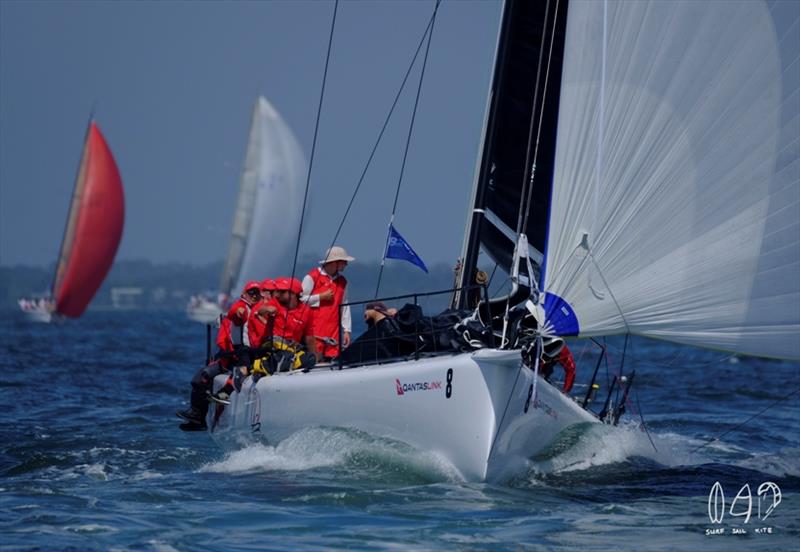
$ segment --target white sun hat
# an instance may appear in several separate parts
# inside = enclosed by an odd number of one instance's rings
[[[355,257],[349,256],[344,248],[339,246],[332,246],[327,252],[324,259],[320,260],[319,264],[323,265],[329,262],[340,261],[344,261],[351,262],[355,260]]]

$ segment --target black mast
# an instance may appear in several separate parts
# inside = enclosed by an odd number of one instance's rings
[[[480,246],[507,272],[511,267],[523,190],[530,179],[537,132],[541,121],[540,138],[528,224],[521,230],[527,234],[530,245],[541,254],[544,250],[553,170],[568,0],[506,0],[504,8],[490,97],[489,111],[462,274],[461,285],[475,285]],[[461,294],[458,306],[464,308],[474,306],[475,294]]]

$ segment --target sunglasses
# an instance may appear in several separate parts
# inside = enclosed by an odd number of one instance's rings
[[[248,290],[247,293],[249,295],[255,296],[260,295],[261,292],[259,290],[251,289],[252,290]]]

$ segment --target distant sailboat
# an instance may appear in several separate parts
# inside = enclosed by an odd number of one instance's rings
[[[254,105],[246,154],[241,177],[228,252],[221,276],[217,300],[212,300],[200,295],[191,298],[187,308],[188,318],[203,323],[215,322],[230,300],[238,295],[245,281],[276,277],[286,272],[299,225],[306,166],[301,147],[291,130],[274,107],[263,97],[259,97]]]
[[[351,428],[404,442],[447,458],[468,480],[498,479],[514,473],[569,426],[606,420],[606,407],[599,416],[539,376],[539,350],[551,336],[639,335],[751,355],[800,360],[800,217],[798,213],[798,128],[796,50],[789,47],[784,67],[771,8],[762,2],[550,1],[506,0],[504,8],[464,248],[463,287],[477,282],[479,249],[512,277],[510,295],[490,304],[468,293],[456,294],[457,306],[476,310],[493,331],[495,344],[446,350],[420,350],[414,322],[413,354],[382,363],[279,373],[254,381],[249,377],[224,409],[211,409],[207,421],[220,443],[233,445],[241,435],[254,435],[274,444],[307,427],[328,426]],[[789,17],[780,21],[789,37],[800,21],[796,4],[786,3]],[[509,315],[518,313],[537,321],[527,328],[515,327]],[[217,390],[225,381],[224,375],[214,380]]]
[[[81,316],[103,282],[112,264],[121,239],[124,222],[124,194],[120,174],[110,149],[96,123],[92,120],[88,127],[62,243],[50,295],[46,298],[34,299],[19,299],[19,306],[29,319],[48,323],[54,317],[76,318]]]

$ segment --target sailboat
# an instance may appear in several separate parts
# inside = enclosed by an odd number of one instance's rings
[[[47,322],[65,317],[77,318],[82,315],[104,280],[112,264],[121,239],[124,222],[124,194],[120,174],[110,148],[96,123],[92,119],[88,126],[59,256],[49,297],[34,299],[20,299],[18,305],[28,319],[41,322]]]
[[[191,297],[186,313],[192,320],[208,324],[217,321],[229,301],[237,296],[246,281],[275,277],[281,272],[292,252],[300,217],[306,166],[301,147],[291,130],[274,107],[263,97],[259,97],[254,105],[246,154],[240,182],[227,256],[222,272],[216,301],[200,296]]]
[[[499,480],[512,475],[568,428],[604,420],[539,375],[539,351],[548,336],[583,337],[629,334],[750,355],[800,360],[800,217],[798,213],[798,80],[794,48],[782,52],[798,27],[797,6],[771,6],[791,12],[777,17],[764,2],[548,1],[507,0],[504,4],[462,257],[464,261],[454,303],[491,328],[494,344],[439,352],[421,351],[388,361],[328,367],[246,379],[225,408],[210,409],[207,422],[215,439],[225,447],[241,441],[241,437],[265,439],[273,445],[308,426],[348,427],[443,456],[469,481]],[[469,288],[482,280],[478,265],[481,252],[512,277],[508,296],[493,301]],[[514,315],[529,325],[515,328]]]

